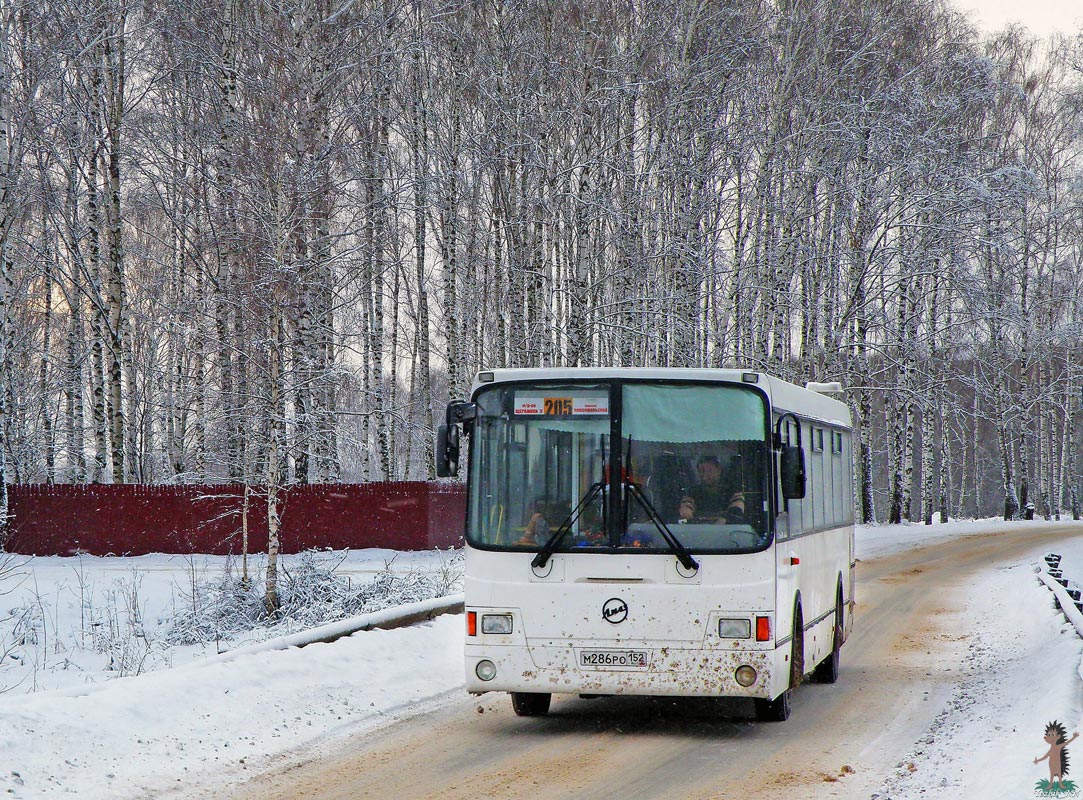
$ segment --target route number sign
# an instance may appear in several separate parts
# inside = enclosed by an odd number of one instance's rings
[[[515,416],[562,417],[591,416],[606,416],[609,412],[607,394],[581,395],[564,395],[544,396],[515,394],[513,412]]]

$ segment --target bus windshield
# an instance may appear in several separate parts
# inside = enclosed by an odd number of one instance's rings
[[[537,551],[560,530],[558,552],[598,549],[614,552],[673,552],[672,539],[693,553],[749,552],[765,548],[769,542],[767,400],[755,390],[735,384],[619,382],[574,383],[497,384],[478,393],[470,465],[469,543],[479,548]]]

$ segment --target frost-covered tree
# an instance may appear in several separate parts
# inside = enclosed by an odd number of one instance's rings
[[[431,477],[434,425],[446,400],[466,395],[472,373],[487,366],[734,366],[771,371],[793,381],[842,379],[857,425],[855,495],[861,519],[924,519],[960,513],[1016,515],[1029,502],[1050,518],[1079,504],[1080,252],[1080,53],[1077,41],[1036,41],[1017,28],[982,40],[959,14],[931,0],[873,3],[853,0],[462,5],[442,0],[256,3],[227,0],[87,0],[71,5],[4,3],[2,220],[4,316],[0,408],[9,481],[234,481],[274,493],[291,483]]]

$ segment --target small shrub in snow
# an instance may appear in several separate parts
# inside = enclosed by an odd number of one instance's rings
[[[28,602],[16,608],[10,609],[8,618],[12,624],[11,629],[11,643],[13,647],[24,647],[28,645],[38,645],[45,634],[45,622],[43,609],[40,603]]]
[[[268,615],[263,602],[263,586],[258,582],[244,581],[228,563],[224,573],[211,582],[193,581],[184,604],[165,625],[164,640],[175,645],[202,644],[236,639],[253,634],[255,639],[262,639],[400,605],[448,595],[458,587],[462,574],[462,553],[450,555],[440,569],[433,571],[414,570],[404,574],[395,574],[391,561],[369,581],[359,582],[355,576],[340,575],[336,571],[343,559],[318,551],[306,551],[298,556],[294,563],[281,569],[278,590],[281,604],[277,615]]]
[[[92,654],[93,669],[117,677],[140,674],[168,659],[168,646],[146,631],[143,618],[142,573],[133,571],[130,577],[116,580],[105,590],[96,590],[87,583],[82,573],[77,573],[77,588],[66,586],[47,596],[40,592],[35,580],[32,591],[23,594],[22,602],[0,616],[0,693],[21,686],[31,691],[38,689],[39,679],[46,673],[71,669],[77,661],[88,664],[86,656]],[[74,627],[62,629],[58,607],[73,603],[78,609]]]
[[[141,673],[200,658],[216,645],[219,650],[270,638],[395,605],[459,592],[462,572],[462,553],[439,554],[443,563],[434,567],[431,554],[422,557],[424,569],[404,570],[401,561],[374,568],[369,560],[366,573],[342,574],[339,569],[349,554],[314,551],[280,560],[281,613],[271,618],[265,613],[260,572],[253,573],[254,579],[244,580],[236,563],[208,572],[195,555],[177,572],[163,574],[132,567],[130,574],[116,579],[112,560],[92,557],[48,560],[41,585],[30,561],[7,562],[0,551],[0,692],[29,692]],[[173,564],[164,564],[165,570],[176,570]]]
[[[163,639],[173,645],[199,644],[229,638],[237,632],[251,630],[266,623],[266,613],[260,592],[253,588],[251,581],[245,581],[227,566],[226,571],[214,581],[194,584],[187,601],[170,620],[165,620]]]

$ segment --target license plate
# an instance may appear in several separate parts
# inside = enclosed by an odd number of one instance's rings
[[[579,662],[581,667],[589,669],[645,670],[649,668],[649,655],[647,651],[620,650],[585,650],[580,652]]]

